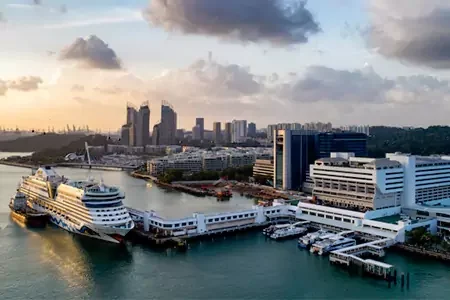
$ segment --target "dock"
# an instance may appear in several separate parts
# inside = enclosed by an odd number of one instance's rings
[[[361,267],[364,272],[389,280],[389,277],[394,268],[393,266],[385,263],[370,259],[364,259],[360,256],[372,255],[370,256],[384,257],[385,253],[384,249],[395,244],[395,240],[388,238],[378,240],[337,250],[331,252],[329,258],[330,262],[340,264],[349,267],[353,265]]]

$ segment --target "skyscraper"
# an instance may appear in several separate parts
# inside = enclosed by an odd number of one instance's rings
[[[247,121],[245,120],[233,120],[232,123],[232,130],[231,141],[234,143],[241,143],[246,141],[247,135]]]
[[[160,145],[160,124],[155,124],[153,128],[152,135],[152,144],[155,145]]]
[[[225,128],[224,132],[223,141],[226,143],[231,143],[232,129],[232,123],[228,122],[225,123]]]
[[[121,144],[126,145],[130,145],[130,127],[133,125],[131,124],[126,124],[122,126],[121,131]]]
[[[176,137],[177,123],[177,115],[170,103],[163,101],[161,108],[161,122],[159,127],[159,131],[160,135],[159,142],[160,145],[171,145],[175,144]]]
[[[200,134],[199,140],[204,140],[204,118],[199,118],[201,117],[197,118],[196,119],[196,126],[199,126]]]
[[[149,138],[150,134],[150,110],[148,104],[148,102],[141,104],[139,111],[139,121],[140,119],[139,125],[139,129],[142,143],[140,146],[143,146],[149,144],[150,142]]]
[[[122,142],[127,141],[127,145],[132,146],[143,146],[149,143],[149,132],[150,114],[150,110],[148,106],[148,102],[141,104],[139,111],[130,103],[127,104],[127,123],[123,126],[126,126],[125,131],[121,134],[124,134],[124,132],[128,132],[129,136],[126,138],[122,137]]]
[[[221,128],[221,123],[219,122],[214,122],[213,125],[213,139],[215,143],[220,143],[222,141]]]
[[[256,137],[256,124],[252,122],[248,124],[248,128],[247,135],[249,137]]]

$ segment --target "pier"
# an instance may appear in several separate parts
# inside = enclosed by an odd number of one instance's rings
[[[381,277],[388,280],[391,273],[394,268],[393,266],[385,263],[370,259],[364,259],[360,256],[372,255],[370,256],[384,257],[385,253],[384,248],[390,247],[396,243],[395,241],[389,238],[379,240],[370,242],[333,251],[330,254],[329,259],[331,263],[337,263],[349,267],[352,265],[360,266],[364,271],[370,274]]]

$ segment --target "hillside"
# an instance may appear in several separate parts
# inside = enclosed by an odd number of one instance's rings
[[[81,154],[85,153],[85,141],[91,146],[105,146],[108,142],[108,138],[104,136],[100,135],[91,135],[89,136],[84,136],[80,137],[76,140],[69,143],[69,144],[56,149],[54,148],[37,151],[33,154],[31,158],[32,162],[42,164],[49,163],[53,163],[63,161],[65,156],[69,153],[76,153]]]
[[[393,127],[376,126],[370,128],[371,137],[369,138],[368,145],[369,157],[384,157],[384,154],[388,152],[397,152],[409,153],[419,155],[446,154],[450,154],[450,127],[446,126],[431,126],[425,129],[421,128],[406,129]]]
[[[85,136],[75,134],[69,135],[50,133],[47,134],[43,134],[15,139],[16,140],[2,141],[0,143],[0,151],[11,152],[31,152],[42,151],[45,149],[57,149],[66,146],[75,141]]]

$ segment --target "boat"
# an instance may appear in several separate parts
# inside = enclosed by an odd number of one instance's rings
[[[344,237],[339,235],[336,235],[320,241],[319,241],[315,243],[311,246],[310,251],[312,253],[316,253],[320,255],[323,255],[329,253],[329,252],[356,245],[356,240],[349,238]]]
[[[294,237],[301,235],[307,232],[307,228],[301,227],[289,226],[289,227],[276,230],[275,232],[270,235],[270,238],[275,240],[279,240],[287,238]]]
[[[48,214],[50,222],[70,232],[89,237],[114,243],[122,243],[125,235],[134,227],[134,223],[123,204],[124,194],[119,188],[105,185],[103,181],[97,182],[92,179],[75,181],[59,175],[56,172],[51,166],[45,166],[40,168],[31,175],[23,177],[19,187],[20,192],[26,195],[32,208],[40,212]]]
[[[315,232],[309,233],[302,237],[298,239],[298,246],[301,248],[307,248],[317,241],[331,235],[331,233],[325,230],[321,229]]]
[[[12,218],[24,224],[29,227],[43,227],[47,224],[48,216],[47,214],[39,212],[27,206],[27,199],[25,195],[18,190],[14,197],[12,197],[10,201],[9,206],[11,213]]]
[[[291,226],[290,224],[280,224],[278,225],[272,225],[268,227],[263,229],[263,231],[262,231],[264,235],[269,236],[275,232],[276,230],[284,228]]]

